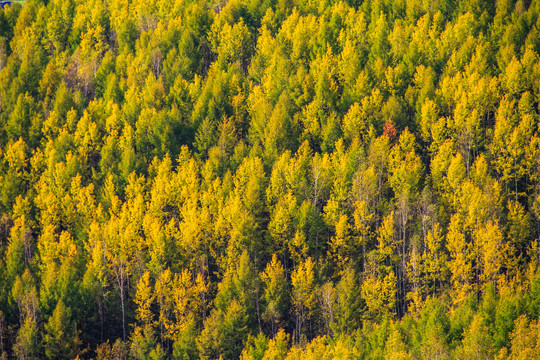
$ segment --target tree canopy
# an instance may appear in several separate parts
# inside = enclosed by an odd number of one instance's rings
[[[9,359],[345,359],[540,359],[540,1],[286,0],[29,0],[0,7],[0,359]]]

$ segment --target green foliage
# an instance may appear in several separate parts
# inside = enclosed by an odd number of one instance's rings
[[[73,359],[78,353],[81,345],[81,341],[79,338],[79,332],[71,321],[71,311],[63,304],[62,300],[60,300],[44,328],[44,335],[43,339],[45,351],[45,355],[50,359]]]

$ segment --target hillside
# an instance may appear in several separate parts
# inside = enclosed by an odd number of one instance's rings
[[[0,359],[295,359],[540,359],[540,1],[474,0],[275,1],[271,0],[26,0],[0,10]]]

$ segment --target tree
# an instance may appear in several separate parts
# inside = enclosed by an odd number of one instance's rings
[[[368,244],[369,239],[371,234],[370,227],[374,217],[374,213],[370,212],[367,206],[366,201],[359,201],[355,203],[354,220],[354,227],[358,234],[359,239],[358,240],[362,248],[362,268],[366,270],[366,252]]]
[[[241,17],[240,21],[231,26],[227,21],[223,25],[220,21],[216,21],[212,26],[210,38],[212,46],[214,52],[218,54],[217,62],[224,66],[229,62],[234,63],[238,62],[245,71],[247,67],[247,60],[250,56],[252,50],[251,37],[248,27],[244,23],[243,19]]]
[[[38,353],[38,298],[35,284],[35,280],[27,267],[22,276],[17,276],[12,289],[12,295],[18,306],[19,310],[19,318],[20,326],[13,349],[16,355],[22,359],[30,359],[35,357]]]
[[[30,264],[32,260],[35,248],[32,232],[32,222],[29,217],[30,207],[29,199],[19,196],[14,207],[14,224],[10,231],[9,242],[5,250],[5,263],[7,274],[10,284],[13,284],[17,276],[22,275]]]
[[[281,360],[285,359],[288,351],[289,345],[289,337],[287,333],[281,328],[274,337],[268,341],[268,347],[264,354],[262,360]]]
[[[333,321],[330,325],[332,332],[336,334],[347,334],[357,329],[360,324],[360,316],[361,310],[360,295],[357,290],[359,285],[357,279],[357,275],[352,266],[348,266],[342,273],[341,277],[335,287],[336,302],[335,307],[335,313],[333,317]]]
[[[19,329],[13,349],[16,355],[21,359],[33,359],[38,352],[37,347],[37,325],[32,318],[26,318]]]
[[[294,236],[293,218],[292,213],[296,212],[298,207],[296,203],[297,201],[293,194],[289,193],[280,199],[272,212],[272,216],[268,225],[269,234],[272,236],[275,249],[275,253],[282,255],[288,250],[288,244]]]
[[[538,321],[530,321],[523,315],[515,320],[514,329],[511,335],[511,352],[510,359],[539,359],[539,341],[540,331]]]
[[[367,317],[372,320],[377,320],[386,316],[395,309],[397,299],[398,287],[398,281],[394,269],[397,264],[398,256],[397,248],[400,242],[395,240],[394,223],[394,213],[392,212],[384,218],[379,230],[377,248],[368,254],[368,258],[365,278],[361,286],[361,290],[362,298],[366,301],[367,311]]]
[[[287,307],[287,296],[288,294],[287,283],[285,275],[285,270],[275,254],[273,254],[271,262],[267,265],[265,270],[261,275],[261,279],[265,285],[263,297],[264,303],[266,308],[262,314],[262,319],[267,322],[270,323],[272,336],[275,336],[277,330],[280,326],[283,317],[286,313]]]
[[[476,150],[480,140],[480,115],[477,109],[471,109],[464,94],[460,100],[456,105],[454,112],[453,123],[449,124],[449,126],[455,133],[456,144],[458,147],[465,162],[467,172],[467,176],[469,176],[470,165],[472,164]]]
[[[22,138],[19,138],[19,140],[9,145],[4,148],[4,154],[5,174],[2,178],[3,182],[1,189],[1,200],[4,207],[13,206],[16,199],[22,192],[25,186],[30,179],[29,165],[28,146]]]
[[[333,260],[333,267],[337,269],[343,269],[345,265],[349,262],[352,257],[353,251],[351,244],[350,227],[347,215],[342,214],[339,218],[335,225],[335,236],[331,238],[330,243],[330,249],[328,253],[328,257]]]
[[[473,319],[463,338],[462,345],[458,350],[456,358],[461,359],[468,359],[472,358],[481,359],[491,359],[493,356],[493,350],[491,338],[489,336],[487,327],[482,322],[482,320],[477,314]]]
[[[393,359],[408,360],[413,359],[413,356],[409,354],[406,350],[406,346],[403,340],[403,336],[401,333],[399,328],[396,325],[393,330],[390,334],[386,342],[386,352],[385,359]]]
[[[414,250],[407,265],[408,274],[413,286],[413,292],[406,295],[409,297],[421,296],[420,301],[430,295],[434,296],[444,285],[449,274],[448,263],[448,256],[444,248],[444,237],[440,226],[437,222],[432,229],[428,231],[427,236],[424,238],[423,249]]]
[[[221,355],[227,358],[235,358],[239,356],[241,352],[243,343],[248,334],[247,323],[247,315],[244,308],[234,298],[224,311],[214,310],[204,323],[204,328],[197,340],[197,344],[201,358],[206,359],[214,359]]]
[[[34,98],[28,93],[18,95],[17,101],[13,110],[11,113],[6,126],[6,131],[9,138],[15,139],[20,137],[33,144],[39,140],[40,126],[41,119],[37,113],[36,104]]]
[[[45,349],[45,355],[50,359],[72,359],[79,354],[79,348],[82,344],[82,342],[79,338],[79,330],[76,329],[76,325],[71,321],[71,310],[65,306],[61,299],[59,300],[56,307],[44,328],[43,345]]]
[[[307,323],[311,317],[316,305],[316,288],[314,268],[314,264],[309,256],[304,262],[298,265],[291,275],[291,280],[293,288],[292,293],[293,302],[295,313],[295,343],[299,344],[304,341],[306,336],[308,335],[305,329]]]
[[[382,12],[379,14],[372,14],[376,17],[378,16],[377,20],[373,22],[371,31],[369,33],[370,37],[371,49],[371,54],[374,59],[379,59],[386,60],[389,52],[388,33],[387,34],[388,29],[387,18],[385,14]]]
[[[480,266],[481,272],[479,281],[485,284],[491,282],[495,283],[497,280],[499,272],[503,264],[503,256],[500,256],[505,252],[505,247],[503,243],[503,236],[498,224],[490,221],[482,228],[478,229],[475,238],[475,248],[477,252],[476,257],[477,266]]]
[[[153,321],[153,315],[151,309],[152,304],[154,300],[154,296],[152,286],[150,282],[150,274],[147,270],[141,277],[137,285],[137,291],[135,297],[135,302],[137,306],[136,314],[136,318],[139,323],[144,326],[152,325]]]
[[[50,225],[44,230],[38,241],[38,249],[40,253],[41,286],[40,291],[40,300],[42,308],[48,312],[52,310],[54,306],[59,307],[58,302],[62,300],[59,311],[63,312],[68,310],[62,308],[65,306],[64,302],[70,304],[76,304],[77,294],[77,284],[80,276],[79,269],[80,254],[76,244],[70,234],[64,231],[59,236],[55,236],[54,231],[54,226]]]
[[[531,114],[525,114],[520,122],[515,111],[515,101],[506,98],[501,101],[496,117],[494,133],[494,138],[492,144],[492,151],[496,154],[495,161],[496,168],[502,176],[502,180],[507,183],[512,182],[515,197],[515,201],[518,201],[518,183],[521,178],[526,175],[528,166],[525,156],[525,144],[529,143],[532,135],[533,121]]]
[[[531,238],[532,219],[530,213],[526,211],[524,207],[519,202],[509,201],[507,206],[508,210],[507,239],[506,243],[508,249],[505,261],[504,261],[508,270],[512,272],[518,270],[523,261],[523,257],[526,251],[526,247],[530,244]]]
[[[203,330],[197,339],[197,347],[202,358],[215,358],[222,355],[228,358],[236,358],[240,355],[244,342],[251,331],[259,321],[258,279],[253,277],[253,268],[247,252],[243,252],[237,262],[231,262],[221,282],[218,286],[218,292],[214,301],[214,308],[204,323]]]
[[[446,359],[450,358],[450,347],[448,343],[449,341],[450,320],[447,314],[447,308],[439,299],[433,298],[426,301],[424,308],[422,310],[418,325],[417,330],[421,339],[421,354],[423,358],[430,359]]]
[[[433,141],[432,129],[438,120],[438,110],[436,105],[433,101],[428,99],[422,105],[420,123],[422,138],[425,142],[429,142]]]
[[[472,279],[471,246],[466,240],[465,234],[460,230],[462,227],[463,221],[457,213],[451,219],[447,236],[447,248],[450,256],[449,265],[451,276],[452,287],[454,292],[453,299],[455,304],[460,304],[465,301],[472,290]]]
[[[352,187],[354,196],[357,200],[354,205],[354,210],[353,214],[354,220],[354,229],[359,237],[359,241],[362,248],[362,253],[363,269],[366,269],[366,252],[369,240],[372,234],[372,226],[375,219],[375,207],[377,203],[378,193],[378,175],[373,165],[368,168],[361,167],[355,175]]]

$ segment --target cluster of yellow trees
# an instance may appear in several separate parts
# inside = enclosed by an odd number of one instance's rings
[[[540,359],[540,113],[540,2],[523,0],[380,0],[372,1],[174,0],[29,0],[0,9],[0,359],[101,359]]]

